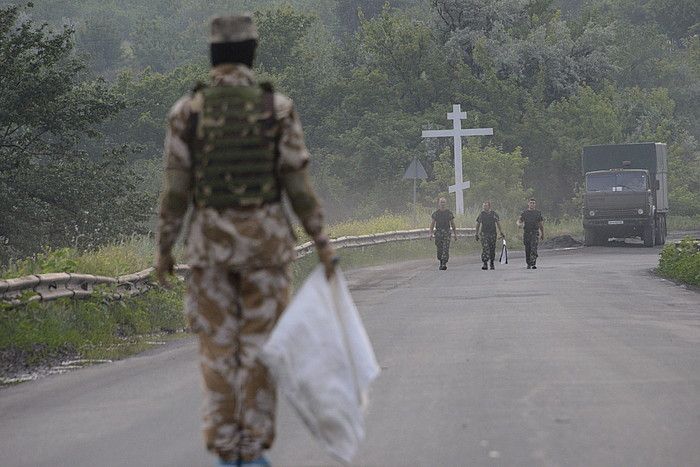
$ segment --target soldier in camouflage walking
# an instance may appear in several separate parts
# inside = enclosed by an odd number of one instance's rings
[[[543,216],[540,211],[536,209],[536,201],[533,197],[528,200],[528,208],[522,212],[517,222],[518,227],[523,228],[523,241],[525,248],[527,269],[537,269],[536,263],[538,256],[538,242],[544,238]]]
[[[447,270],[447,263],[449,259],[450,237],[450,226],[453,232],[455,241],[457,240],[456,228],[454,221],[454,216],[452,212],[446,208],[448,202],[444,197],[439,199],[438,204],[438,209],[431,215],[432,219],[430,227],[430,238],[434,237],[437,250],[437,258],[439,261],[439,270]]]
[[[500,225],[500,220],[498,214],[492,210],[490,201],[484,201],[482,211],[476,219],[475,237],[477,241],[481,240],[482,248],[482,252],[481,259],[483,263],[482,270],[495,269],[494,264],[497,228],[502,239],[505,238]]]
[[[216,17],[211,24],[210,47],[212,67],[210,83],[196,89],[176,102],[170,111],[165,143],[165,171],[158,232],[157,273],[160,282],[167,285],[167,274],[172,273],[174,262],[171,251],[181,229],[186,210],[193,206],[185,254],[191,268],[186,299],[186,313],[192,330],[198,334],[200,361],[205,393],[203,432],[207,448],[219,457],[219,465],[269,465],[262,453],[271,447],[274,436],[276,391],[267,371],[255,357],[288,303],[290,282],[288,264],[295,259],[295,239],[281,202],[282,192],[286,193],[305,230],[314,241],[328,278],[334,273],[335,255],[323,230],[322,210],[309,182],[307,170],[309,154],[305,146],[301,124],[290,99],[273,91],[271,86],[257,83],[251,68],[258,37],[251,15]]]

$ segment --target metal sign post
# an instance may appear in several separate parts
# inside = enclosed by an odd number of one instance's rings
[[[407,169],[402,179],[413,179],[413,193],[414,215],[414,223],[417,222],[417,179],[427,179],[427,173],[425,169],[418,159],[415,156],[412,162]]]

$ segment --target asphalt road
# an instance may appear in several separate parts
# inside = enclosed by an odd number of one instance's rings
[[[536,271],[525,270],[522,253],[512,253],[511,264],[483,272],[476,256],[453,258],[447,271],[438,271],[436,261],[417,261],[355,271],[347,275],[383,372],[373,389],[367,421],[367,437],[353,465],[367,466],[700,466],[700,293],[655,277],[650,271],[658,263],[658,250],[631,245],[542,252]],[[198,429],[200,396],[194,341],[190,339],[130,359],[93,367],[0,390],[0,466],[213,466],[213,461],[204,451]],[[315,444],[285,402],[281,401],[277,442],[269,457],[275,466],[338,466]]]

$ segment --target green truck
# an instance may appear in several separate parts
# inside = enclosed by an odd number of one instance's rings
[[[585,245],[589,246],[606,244],[609,238],[641,237],[646,247],[664,244],[667,232],[666,217],[668,210],[667,164],[666,143],[636,143],[632,144],[598,145],[587,146],[582,149],[582,166],[585,179],[585,190],[583,208],[583,224],[585,236]]]

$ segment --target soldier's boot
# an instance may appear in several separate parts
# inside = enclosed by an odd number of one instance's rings
[[[491,260],[490,263],[490,269],[493,270],[495,269],[494,264],[494,260]]]
[[[536,265],[534,263],[532,266],[532,269],[537,269]]]
[[[485,261],[484,260],[483,265],[481,269],[483,270],[487,270],[488,268],[487,262]]]
[[[527,266],[527,269],[531,269],[532,267],[529,263]]]
[[[443,270],[444,264],[444,260],[440,260],[439,265],[439,270]]]

